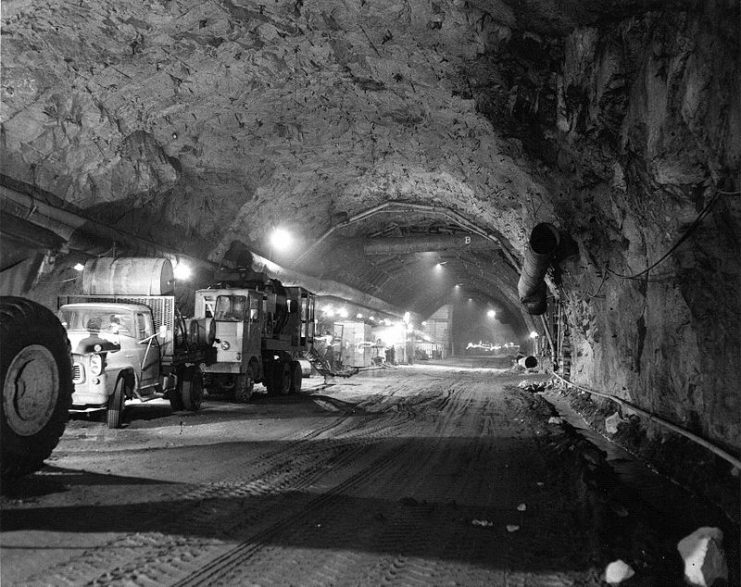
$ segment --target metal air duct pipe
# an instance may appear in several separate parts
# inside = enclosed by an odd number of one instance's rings
[[[547,306],[546,302],[547,288],[544,278],[547,270],[553,258],[560,241],[559,230],[550,223],[540,223],[533,228],[525,255],[522,269],[518,285],[518,293],[520,301],[529,314],[539,315],[545,313]]]
[[[530,356],[523,357],[518,360],[518,364],[523,367],[529,369],[536,368],[538,364],[538,360],[535,356],[529,355]]]
[[[425,235],[427,236],[403,237],[393,237],[370,239],[364,242],[363,247],[365,255],[388,255],[436,251],[449,249],[462,250],[488,250],[502,248],[496,243],[478,235]]]

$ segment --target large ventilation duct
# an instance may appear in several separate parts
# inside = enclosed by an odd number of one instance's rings
[[[518,285],[518,293],[520,301],[528,313],[536,315],[544,314],[547,308],[546,298],[547,294],[547,286],[544,279],[545,275],[559,245],[560,237],[558,229],[549,223],[540,223],[533,228],[525,254],[524,261]]]
[[[365,255],[390,255],[437,251],[450,249],[461,250],[488,250],[500,248],[498,244],[490,240],[477,235],[425,235],[427,236],[378,238],[365,241],[363,247]]]

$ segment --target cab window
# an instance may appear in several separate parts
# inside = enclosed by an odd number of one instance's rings
[[[226,321],[239,322],[245,320],[245,313],[247,306],[247,300],[246,296],[236,295],[222,295],[217,297],[214,313],[214,319],[218,321]]]
[[[141,340],[145,339],[153,335],[153,327],[151,317],[150,315],[142,313],[137,313],[136,316],[138,336],[138,339]]]

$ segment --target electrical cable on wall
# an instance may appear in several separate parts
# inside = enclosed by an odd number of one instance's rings
[[[694,231],[708,214],[718,199],[720,195],[734,195],[733,193],[723,192],[717,189],[712,198],[701,211],[687,230],[675,243],[669,250],[656,261],[647,268],[636,274],[630,275],[617,273],[608,267],[606,269],[609,273],[623,279],[636,279],[646,274],[660,264],[686,240]]]

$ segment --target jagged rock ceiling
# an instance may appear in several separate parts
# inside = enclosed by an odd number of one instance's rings
[[[339,215],[356,213],[392,198],[448,206],[520,248],[532,213],[548,206],[539,171],[523,154],[521,139],[506,138],[492,123],[512,109],[511,66],[487,62],[500,51],[513,61],[512,48],[543,54],[549,43],[537,35],[563,33],[602,14],[589,3],[419,2],[208,2],[164,1],[137,3],[5,2],[3,14],[4,161],[6,173],[49,191],[119,227],[181,246],[185,237],[199,239],[200,253],[218,261],[235,239],[268,255],[267,232],[276,225],[286,226],[302,239],[296,250],[310,245]],[[336,254],[306,259],[298,269],[317,274],[339,273],[345,280],[402,306],[413,298],[409,258],[387,271],[386,289],[364,279],[375,267],[332,247]],[[486,278],[471,285],[481,291],[513,289],[512,273],[499,283],[489,275],[503,256],[496,254],[451,261],[446,269],[456,284],[472,273]],[[496,91],[486,99],[490,116],[483,115],[472,86],[483,79]],[[376,232],[392,220],[388,215],[354,225],[356,237]],[[435,231],[436,216],[419,214],[414,219],[416,230]],[[410,309],[430,314],[446,297],[442,295]],[[528,67],[528,57],[514,69]],[[278,260],[291,264],[290,254]]]
[[[466,282],[473,294],[499,302],[510,314],[517,314],[517,268],[530,230],[537,222],[550,221],[572,236],[579,252],[552,275],[551,292],[560,302],[573,350],[573,377],[633,398],[649,408],[735,447],[741,443],[738,394],[728,392],[741,366],[738,282],[739,267],[741,126],[738,2],[717,2],[397,0],[309,1],[164,0],[144,2],[4,1],[2,19],[2,158],[4,175],[52,193],[103,222],[145,238],[218,262],[236,241],[264,255],[271,255],[266,236],[275,225],[288,227],[299,239],[294,250],[275,259],[301,272],[344,281],[392,303],[425,314],[448,299],[431,284],[432,261],[442,262],[452,284]],[[463,230],[486,235],[501,246],[490,250],[380,256],[362,255],[362,240],[396,234],[404,236]],[[436,213],[380,213],[339,229],[319,246],[311,246],[332,227],[388,201],[414,203],[453,214],[462,223]],[[692,235],[656,272],[644,272],[688,230]]]

